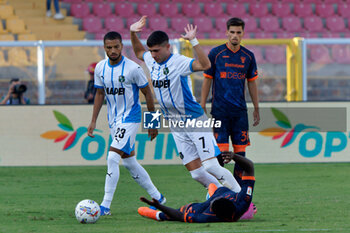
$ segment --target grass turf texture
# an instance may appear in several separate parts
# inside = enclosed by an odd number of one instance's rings
[[[0,167],[0,204],[1,208],[0,223],[0,232],[95,232],[247,232],[349,232],[350,226],[349,220],[350,216],[349,206],[350,190],[349,182],[350,174],[350,163],[337,163],[335,164],[292,164],[256,165],[256,182],[253,201],[257,206],[258,213],[253,220],[247,220],[234,223],[216,223],[192,224],[177,222],[158,222],[141,217],[137,213],[137,208],[144,205],[137,198],[148,195],[131,177],[126,169],[121,166],[121,175],[114,200],[111,207],[112,216],[102,216],[96,224],[79,224],[75,218],[74,210],[77,203],[84,199],[92,199],[100,203],[103,197],[104,184],[106,167],[12,167]],[[177,207],[190,202],[200,202],[205,200],[206,191],[202,186],[193,180],[183,166],[177,165],[170,166],[145,166],[159,190],[167,197],[169,207]],[[227,167],[232,171],[232,165]]]

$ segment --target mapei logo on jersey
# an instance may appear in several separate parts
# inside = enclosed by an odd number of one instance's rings
[[[163,88],[161,87],[168,88],[170,87],[170,80],[153,80],[152,83],[153,87],[158,88]]]
[[[117,88],[106,87],[106,93],[110,95],[124,95],[125,93],[125,88],[119,88],[115,87]]]
[[[158,109],[156,112],[144,112],[144,122],[143,127],[146,129],[159,129],[161,127],[161,123],[160,118],[161,114]]]

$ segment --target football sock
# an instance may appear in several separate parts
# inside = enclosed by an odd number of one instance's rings
[[[235,162],[234,169],[233,173],[234,177],[241,186],[242,183],[242,177],[243,169],[236,163]],[[244,152],[236,152],[234,153],[242,156],[245,157],[246,153]]]
[[[161,195],[157,188],[156,188],[152,182],[150,177],[146,170],[137,162],[136,157],[137,156],[131,156],[133,157],[126,158],[122,160],[124,165],[129,171],[134,180],[142,187],[146,190],[151,197],[157,199],[158,201],[161,197]]]
[[[240,185],[239,184],[232,175],[230,171],[225,168],[220,166],[217,160],[218,159],[210,159],[205,161],[201,163],[207,171],[218,179],[222,184],[223,185],[228,188],[235,192],[239,192],[241,189]]]
[[[190,171],[190,173],[193,179],[194,179],[200,183],[205,187],[207,188],[208,187],[210,183],[214,183],[217,187],[222,187],[222,186],[215,177],[206,171],[203,166],[200,167],[194,170]]]
[[[105,192],[104,196],[103,201],[101,205],[107,208],[110,208],[111,203],[113,199],[114,193],[116,189],[119,178],[120,173],[119,168],[119,162],[121,158],[119,154],[113,151],[109,151],[108,153],[107,166],[107,173],[105,181]]]

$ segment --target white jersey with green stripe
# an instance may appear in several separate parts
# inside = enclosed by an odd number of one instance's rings
[[[192,92],[192,83],[189,75],[193,73],[192,64],[194,59],[178,54],[171,54],[167,60],[161,63],[157,63],[152,57],[151,53],[148,51],[143,54],[143,58],[148,69],[149,69],[155,95],[161,107],[161,109],[166,118],[168,117],[175,118],[185,118],[190,119],[197,118],[203,115],[204,112],[200,105],[196,100]]]
[[[129,123],[137,123],[141,122],[141,107],[139,99],[139,89],[148,86],[148,81],[141,67],[133,61],[123,56],[121,61],[117,64],[112,66],[110,63],[108,58],[101,61],[96,65],[94,77],[94,84],[96,88],[103,88],[105,92],[107,104],[107,113],[109,126],[111,127],[118,122]]]

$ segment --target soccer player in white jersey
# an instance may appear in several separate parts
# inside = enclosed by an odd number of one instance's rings
[[[210,62],[207,56],[202,49],[196,38],[196,33],[197,27],[189,24],[185,29],[186,34],[181,37],[190,41],[197,56],[198,60],[193,59],[179,54],[172,54],[170,51],[169,39],[166,33],[162,31],[155,31],[147,38],[147,44],[149,51],[146,51],[136,34],[142,30],[146,22],[146,16],[143,16],[140,20],[130,26],[132,44],[136,57],[145,62],[150,72],[155,94],[163,112],[169,119],[178,116],[183,116],[187,119],[206,120],[208,119],[200,105],[196,101],[191,90],[191,79],[187,76],[196,71],[203,71],[210,68]],[[193,178],[207,188],[211,182],[221,188],[220,182],[225,186],[233,190],[239,192],[241,188],[232,175],[228,170],[220,166],[216,157],[220,152],[211,129],[206,132],[199,132],[194,129],[190,130],[186,129],[182,131],[177,129],[171,128],[178,151],[184,165],[190,173]]]
[[[88,136],[93,137],[93,131],[96,127],[96,121],[105,98],[107,101],[108,122],[111,135],[113,140],[108,153],[107,164],[107,173],[105,181],[105,192],[103,200],[101,204],[101,215],[110,215],[110,207],[119,178],[119,163],[122,158],[123,164],[129,171],[134,180],[149,193],[150,196],[165,203],[165,198],[157,189],[154,185],[145,169],[137,162],[134,149],[137,131],[141,121],[141,108],[139,98],[139,89],[145,95],[148,111],[154,111],[154,105],[152,93],[149,87],[147,79],[142,69],[138,64],[123,56],[122,51],[123,46],[121,35],[116,32],[108,32],[104,38],[104,48],[108,58],[101,61],[96,65],[94,76],[94,82],[97,89],[94,104],[91,123],[88,128]],[[152,129],[147,131],[152,141],[157,135],[159,131]]]

